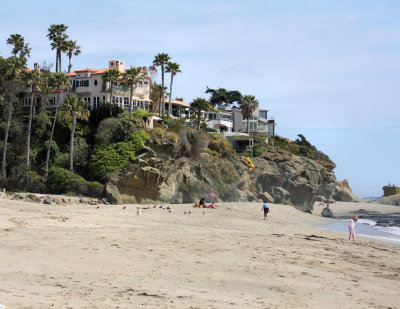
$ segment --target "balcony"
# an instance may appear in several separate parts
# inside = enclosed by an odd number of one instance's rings
[[[232,128],[233,126],[233,122],[231,120],[219,119],[209,120],[209,125],[213,127],[223,127]]]

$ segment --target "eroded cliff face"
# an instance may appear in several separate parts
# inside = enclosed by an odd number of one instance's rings
[[[271,149],[260,157],[253,159],[255,168],[250,169],[239,159],[222,159],[207,153],[202,154],[200,161],[194,162],[185,157],[174,158],[173,151],[173,144],[167,143],[163,144],[151,144],[144,148],[137,156],[136,162],[127,166],[123,169],[112,173],[106,187],[106,193],[111,202],[120,204],[125,203],[188,203],[197,202],[200,197],[205,197],[207,202],[216,201],[253,201],[267,198],[271,202],[292,205],[304,211],[311,211],[318,194],[329,198],[335,197],[339,191],[335,176],[330,169],[318,162],[307,158],[293,155],[288,152],[278,149]]]

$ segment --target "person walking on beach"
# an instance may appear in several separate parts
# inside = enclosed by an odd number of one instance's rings
[[[350,219],[348,227],[349,227],[349,240],[353,240],[354,243],[355,241],[355,222],[359,219],[357,218],[359,217],[355,216],[351,219]]]
[[[264,212],[264,220],[267,220],[267,216],[269,211],[269,206],[266,200],[263,201],[263,206],[261,210],[265,211]]]

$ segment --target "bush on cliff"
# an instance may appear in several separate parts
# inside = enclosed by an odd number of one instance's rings
[[[208,143],[208,148],[215,153],[217,153],[223,158],[227,157],[229,158],[236,157],[236,153],[233,149],[232,145],[226,137],[220,134],[216,133],[214,134],[209,134],[210,138],[209,145]]]
[[[105,186],[97,182],[89,182],[80,176],[69,171],[65,169],[57,167],[53,167],[49,170],[49,174],[47,180],[47,186],[50,192],[55,193],[64,194],[62,193],[74,192],[74,193],[97,197],[101,195]]]
[[[209,139],[207,134],[201,131],[197,131],[193,129],[189,128],[184,128],[178,132],[178,139],[176,143],[175,142],[175,147],[174,152],[177,157],[188,157],[195,161],[199,161],[202,153],[205,152],[209,143]]]
[[[298,134],[299,138],[292,142],[289,139],[276,136],[270,138],[273,145],[276,147],[286,150],[295,155],[306,157],[315,160],[319,160],[326,161],[333,164],[333,162],[327,155],[320,151],[313,145],[301,134]]]
[[[266,140],[268,137],[264,134],[257,134],[254,138],[253,156],[256,157],[260,156],[267,151],[267,145]]]
[[[102,180],[112,171],[122,168],[130,161],[134,161],[136,152],[144,147],[145,141],[149,139],[149,135],[144,131],[138,131],[130,134],[129,138],[122,142],[107,145],[103,144],[98,146],[94,149],[89,167],[91,176],[95,179]]]

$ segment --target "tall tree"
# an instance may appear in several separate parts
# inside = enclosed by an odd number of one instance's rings
[[[77,41],[69,40],[67,40],[65,45],[68,57],[69,58],[68,73],[72,72],[71,71],[72,66],[71,61],[72,56],[78,56],[81,52],[81,46],[77,45]]]
[[[67,38],[69,37],[65,32],[68,28],[69,27],[63,24],[53,24],[49,27],[47,36],[51,42],[50,44],[52,48],[52,50],[56,49],[56,72],[61,71],[61,56],[62,52],[66,51],[66,46],[65,46]]]
[[[240,104],[240,108],[242,112],[244,118],[247,119],[247,131],[245,132],[249,133],[249,129],[250,121],[252,115],[254,111],[258,108],[259,104],[257,100],[256,101],[255,96],[247,95],[243,97],[241,102]]]
[[[114,103],[112,102],[113,90],[113,86],[120,80],[121,72],[116,69],[110,69],[103,74],[103,78],[106,82],[110,82],[110,103]]]
[[[133,93],[138,83],[142,83],[144,80],[144,76],[142,72],[142,67],[130,67],[130,69],[127,69],[123,77],[123,80],[127,82],[129,84],[130,88],[130,93],[129,110],[129,114],[131,114],[133,110]]]
[[[27,181],[29,181],[30,163],[30,153],[31,137],[32,121],[34,109],[35,105],[36,95],[40,90],[40,81],[41,83],[40,73],[38,69],[28,71],[24,71],[24,77],[25,85],[30,88],[31,95],[30,104],[30,108],[28,124],[27,133],[27,141],[26,148],[27,146],[26,155],[26,163],[25,176]]]
[[[13,47],[12,54],[17,57],[18,55],[21,59],[25,59],[29,58],[31,49],[28,43],[25,44],[25,39],[19,34],[12,34],[7,40],[7,44],[12,45],[13,45]]]
[[[50,154],[52,145],[55,126],[57,119],[58,114],[58,110],[60,106],[60,96],[62,89],[66,90],[67,92],[71,85],[68,76],[61,72],[58,72],[53,74],[52,79],[53,84],[57,92],[57,99],[55,112],[51,130],[49,143],[48,146],[46,157],[45,168],[45,177],[47,178],[48,175],[49,165]]]
[[[201,130],[200,129],[201,115],[202,112],[206,112],[210,110],[211,109],[211,105],[210,104],[206,99],[202,98],[197,98],[195,99],[194,99],[190,106],[190,109],[197,115],[196,119],[197,123],[197,131]]]
[[[162,89],[162,96],[161,100],[162,114],[163,118],[165,115],[165,100],[164,87],[164,83],[165,67],[169,60],[171,59],[167,53],[160,53],[156,55],[153,61],[153,65],[155,66],[159,66],[161,67],[162,79],[162,85],[161,83]]]
[[[84,120],[88,120],[90,113],[86,108],[87,103],[82,99],[80,99],[76,96],[69,96],[64,100],[65,108],[65,117],[72,116],[72,123],[70,139],[70,154],[69,159],[70,163],[69,170],[73,173],[73,162],[74,142],[75,132],[76,128],[76,124],[77,118]]]
[[[210,100],[209,98],[210,103],[214,106],[218,106],[223,105],[221,106],[229,107],[231,106],[236,107],[235,104],[240,105],[241,100],[242,96],[240,92],[235,90],[229,91],[231,90],[226,90],[225,88],[211,89],[207,87],[206,93],[210,93],[211,95]]]
[[[169,97],[168,114],[171,115],[172,113],[172,106],[171,102],[172,94],[173,81],[174,77],[177,73],[181,73],[180,66],[178,63],[170,62],[167,63],[166,71],[167,73],[171,73],[170,90]]]
[[[151,87],[150,90],[150,98],[153,103],[152,104],[152,112],[157,113],[158,113],[160,117],[161,113],[161,104],[162,90],[162,86],[154,82]]]
[[[26,60],[13,56],[6,59],[0,57],[0,89],[2,96],[3,100],[8,101],[7,119],[6,124],[4,135],[4,143],[3,148],[2,159],[1,178],[6,178],[7,176],[6,172],[7,160],[7,152],[8,140],[11,122],[12,115],[16,99],[16,93],[18,88],[22,86],[21,81],[21,71]]]

